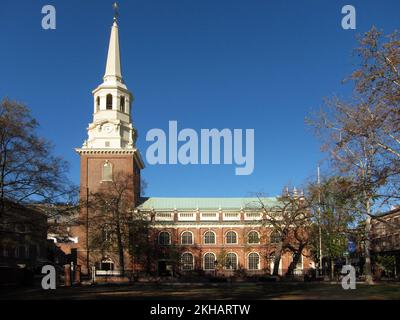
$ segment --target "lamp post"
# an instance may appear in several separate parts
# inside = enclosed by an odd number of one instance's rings
[[[89,245],[89,188],[87,185],[86,190],[86,265],[88,276],[90,273],[90,265],[89,258],[90,260]]]
[[[322,241],[321,222],[321,210],[320,206],[321,202],[320,185],[320,168],[318,164],[317,170],[317,174],[318,194],[318,219],[319,247],[319,274],[321,277],[322,273]]]

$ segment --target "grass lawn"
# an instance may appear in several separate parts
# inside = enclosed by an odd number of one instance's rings
[[[107,285],[85,286],[68,288],[62,287],[52,290],[44,290],[36,288],[15,289],[5,288],[0,288],[0,299],[79,299],[134,299],[138,300],[149,299],[205,299],[216,300],[220,299],[227,300],[235,299],[254,300],[270,299],[274,300],[281,299],[297,300],[302,299],[330,300],[341,299],[349,300],[366,299],[380,300],[385,299],[400,299],[400,283],[383,283],[370,286],[363,284],[357,284],[356,290],[343,290],[340,284],[280,282],[276,283],[264,283],[200,284],[145,284],[123,285]]]

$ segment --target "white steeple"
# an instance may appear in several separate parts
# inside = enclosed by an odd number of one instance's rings
[[[94,98],[93,121],[89,124],[88,131],[88,138],[83,144],[82,149],[92,149],[90,148],[114,150],[118,149],[131,150],[135,149],[135,143],[137,134],[131,120],[131,107],[133,100],[133,96],[123,81],[122,77],[121,68],[118,27],[117,18],[115,17],[111,29],[105,73],[103,78],[103,82],[92,92]]]
[[[120,61],[119,39],[118,28],[118,24],[115,18],[111,31],[107,60],[105,74],[103,79],[105,81],[109,80],[114,81],[118,81],[122,82],[121,66]]]

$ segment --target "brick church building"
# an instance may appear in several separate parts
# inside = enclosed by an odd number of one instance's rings
[[[80,196],[83,201],[113,179],[118,172],[132,176],[130,197],[132,210],[143,214],[149,222],[150,229],[149,240],[154,247],[159,249],[159,255],[151,257],[150,272],[160,275],[191,272],[213,273],[217,271],[229,275],[241,270],[247,274],[271,274],[273,267],[273,252],[276,241],[273,230],[262,224],[263,211],[247,210],[248,204],[257,200],[252,198],[142,198],[140,192],[140,177],[144,164],[140,152],[136,147],[137,133],[132,121],[134,97],[122,78],[119,44],[118,21],[114,18],[110,36],[106,68],[102,83],[93,92],[93,120],[87,128],[88,136],[82,147],[75,149],[80,156]],[[95,265],[97,274],[118,274],[118,255],[112,251],[108,252],[92,250],[87,250],[89,244],[87,223],[91,224],[91,212],[89,208],[82,208],[80,215],[80,223],[72,228],[72,233],[78,240],[69,247],[77,253],[77,263],[82,266],[82,273],[87,273],[87,267],[91,268]],[[296,267],[296,272],[303,273],[315,265],[305,252]],[[282,257],[278,272],[284,276],[293,258],[293,253],[285,252]],[[143,270],[144,266],[130,257],[126,251],[125,270]],[[264,198],[264,203],[268,206],[276,206],[277,198]],[[173,248],[175,255],[173,259],[166,253]]]

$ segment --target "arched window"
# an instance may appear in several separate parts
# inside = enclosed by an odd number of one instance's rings
[[[188,252],[187,253],[183,253],[181,257],[181,262],[182,270],[193,270],[194,268],[194,258],[192,254]]]
[[[259,244],[260,242],[260,238],[258,232],[253,230],[248,233],[248,244]]]
[[[214,270],[215,268],[215,263],[216,259],[214,254],[212,253],[206,253],[204,256],[204,269],[207,270]]]
[[[270,242],[274,244],[280,243],[281,241],[281,236],[279,232],[277,231],[275,231],[271,233],[270,238]]]
[[[189,245],[193,244],[193,236],[191,232],[187,231],[186,231],[182,233],[181,238],[181,244],[184,245]]]
[[[120,110],[121,112],[125,112],[125,98],[126,97],[122,96],[120,98]]]
[[[102,173],[102,180],[105,181],[112,181],[112,165],[108,160],[103,164]]]
[[[229,244],[236,244],[237,242],[237,236],[236,232],[232,231],[230,231],[226,233],[226,243]]]
[[[204,235],[204,244],[215,244],[216,242],[216,237],[214,232],[212,231],[207,231]]]
[[[99,111],[100,107],[100,97],[98,96],[96,100],[96,111]]]
[[[106,109],[108,110],[112,110],[113,108],[113,98],[111,94],[108,94],[106,97]]]
[[[259,268],[259,266],[260,258],[258,253],[253,252],[248,255],[248,269],[251,270],[258,270]]]
[[[228,253],[225,258],[225,267],[226,269],[235,270],[237,269],[237,255],[234,253]]]
[[[171,242],[171,238],[169,232],[166,232],[164,231],[159,233],[159,244],[162,245],[169,245]]]

